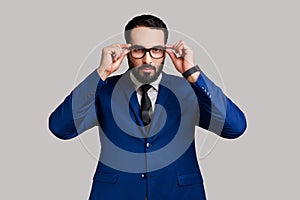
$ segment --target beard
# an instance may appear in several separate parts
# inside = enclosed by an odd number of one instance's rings
[[[139,66],[133,66],[133,62],[132,64],[129,60],[128,65],[129,63],[129,68],[131,69],[132,73],[138,81],[144,84],[148,84],[154,82],[159,76],[162,72],[164,63],[163,61],[157,68],[152,65],[148,64],[146,64]],[[149,68],[153,70],[154,72],[154,74],[153,74],[149,72],[144,72],[142,71],[146,68]]]

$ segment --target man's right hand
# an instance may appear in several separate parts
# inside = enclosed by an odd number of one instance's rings
[[[101,60],[98,68],[97,69],[99,75],[103,81],[106,80],[107,77],[118,69],[119,69],[120,66],[125,56],[126,55],[130,52],[129,50],[130,44],[114,44],[103,48],[102,51]]]

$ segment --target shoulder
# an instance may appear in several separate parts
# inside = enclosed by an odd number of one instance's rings
[[[130,88],[130,87],[132,84],[132,83],[129,77],[129,74],[125,72],[121,74],[108,77],[105,81],[105,84],[99,89],[103,92],[107,92],[111,93],[116,88],[122,89],[122,90]]]
[[[162,75],[164,79],[174,80],[183,81],[185,80],[183,77],[171,74],[169,74],[165,72],[163,72]]]
[[[180,76],[164,73],[163,74],[161,84],[164,85],[168,86],[172,86],[174,87],[183,89],[187,87],[188,88],[190,88],[191,87],[188,81],[184,78]]]
[[[165,73],[163,73],[162,82],[161,80],[161,85],[165,87],[173,93],[175,93],[175,94],[183,97],[190,96],[193,91],[193,90],[190,83],[184,78],[179,76],[174,75]]]

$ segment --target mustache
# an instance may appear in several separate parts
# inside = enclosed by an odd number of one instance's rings
[[[138,70],[142,70],[146,68],[150,68],[156,71],[156,68],[153,66],[149,64],[144,64],[143,66],[142,64],[139,68],[138,66]]]

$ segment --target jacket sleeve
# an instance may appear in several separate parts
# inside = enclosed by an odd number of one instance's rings
[[[222,137],[230,139],[236,138],[243,134],[246,129],[247,125],[245,116],[243,112],[238,108],[238,106],[229,99],[218,86],[217,86],[201,71],[200,75],[198,79],[195,83],[191,84],[194,91],[197,97],[200,113],[200,117],[199,126],[212,132],[213,132]]]
[[[98,124],[97,117],[97,110],[95,102],[96,96],[99,90],[106,82],[101,79],[96,70],[95,70],[81,82],[64,100],[51,114],[49,117],[49,128],[52,133],[57,137],[61,139],[69,139],[73,138],[77,136],[81,133],[97,125]]]

